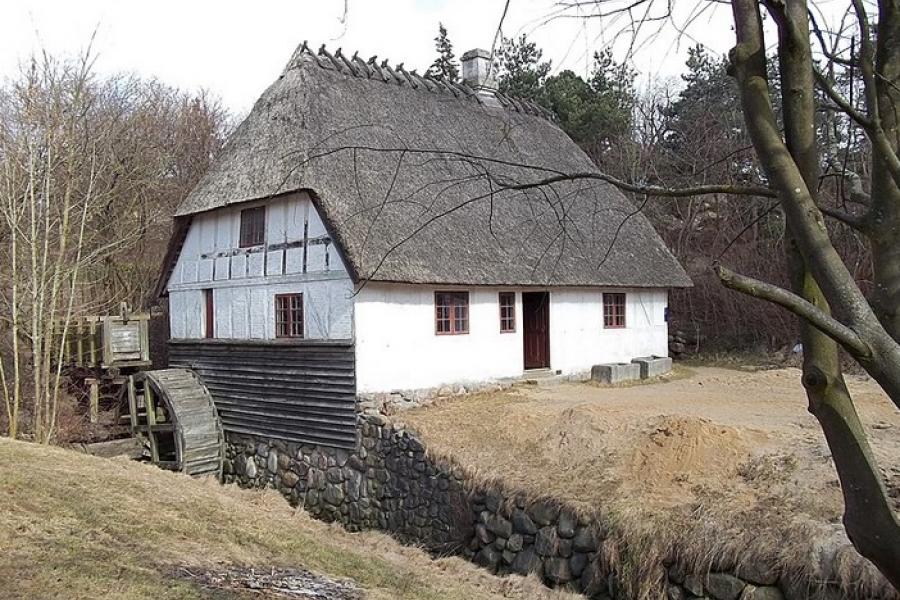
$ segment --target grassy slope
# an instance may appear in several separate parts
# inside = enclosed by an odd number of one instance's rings
[[[370,598],[473,600],[496,598],[560,598],[532,581],[519,578],[498,579],[456,558],[433,560],[419,550],[403,547],[380,533],[349,534],[336,527],[317,522],[294,510],[275,492],[252,492],[165,472],[149,466],[118,459],[110,460],[0,438],[0,598],[94,598],[123,599],[241,598],[246,596],[210,590],[168,576],[177,567],[207,568],[226,563],[266,569],[273,566],[304,568],[339,578],[351,578],[365,588]]]

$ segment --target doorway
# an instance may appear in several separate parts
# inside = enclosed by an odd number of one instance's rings
[[[523,328],[524,366],[525,370],[546,368],[550,368],[549,319],[549,292],[522,292],[523,312]]]

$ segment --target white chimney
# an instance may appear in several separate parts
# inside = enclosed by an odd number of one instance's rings
[[[497,68],[491,61],[491,53],[482,49],[474,49],[464,53],[461,58],[462,74],[462,79],[465,84],[479,92],[486,92],[491,95],[498,89],[496,74]]]

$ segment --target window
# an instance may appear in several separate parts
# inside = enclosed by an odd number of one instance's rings
[[[603,293],[603,306],[604,328],[626,328],[626,317],[625,313],[626,307],[626,293]]]
[[[204,334],[206,338],[214,338],[215,335],[214,330],[214,310],[213,289],[203,289],[205,309],[205,329]]]
[[[469,333],[469,292],[435,292],[436,335],[465,334]]]
[[[275,296],[275,317],[276,337],[281,338],[304,338],[303,303],[303,296],[300,292],[296,294],[279,294]]]
[[[515,332],[515,292],[499,292],[500,321],[500,332],[503,333]]]
[[[240,214],[240,235],[239,246],[243,248],[261,245],[264,243],[265,235],[265,206],[258,207],[242,210]]]

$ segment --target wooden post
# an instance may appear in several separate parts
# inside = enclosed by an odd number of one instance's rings
[[[99,419],[99,381],[95,378],[86,378],[85,382],[90,386],[90,391],[89,396],[90,400],[89,417],[90,423],[97,423]]]
[[[149,315],[142,315],[139,321],[140,353],[140,360],[150,362],[149,332]]]
[[[103,357],[101,366],[106,367],[112,365],[113,361],[111,327],[112,319],[109,315],[103,317],[102,328],[102,338]]]
[[[76,322],[76,355],[75,364],[78,366],[83,366],[84,359],[83,352],[83,324],[81,319],[77,317]]]
[[[138,426],[138,422],[137,418],[138,414],[134,377],[133,375],[128,377],[127,386],[127,394],[130,417],[130,421],[132,434],[134,434]]]
[[[96,354],[96,322],[92,317],[89,323],[89,366],[93,367],[97,365]]]
[[[146,414],[148,438],[150,442],[151,458],[153,463],[159,463],[159,451],[156,436],[154,429],[156,425],[156,408],[153,396],[153,392],[148,380],[144,381],[144,394]]]
[[[72,348],[71,337],[64,327],[61,327],[57,329],[60,340],[63,345],[63,364],[72,364]]]

